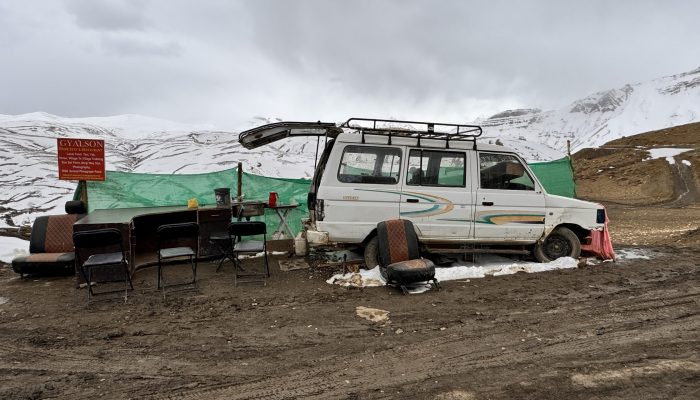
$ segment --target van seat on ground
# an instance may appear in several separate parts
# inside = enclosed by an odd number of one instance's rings
[[[72,214],[37,217],[33,225],[30,240],[30,255],[18,257],[12,260],[12,269],[21,275],[38,273],[52,275],[71,275],[75,273],[74,262],[74,249],[72,237],[73,231],[73,224],[85,214],[85,204],[78,201],[71,201],[66,203],[66,211]]]
[[[377,231],[380,271],[387,284],[398,284],[403,292],[407,293],[407,285],[418,282],[433,281],[435,286],[440,287],[435,276],[435,267],[432,261],[420,257],[418,239],[412,222],[408,220],[397,219],[380,222],[377,226]]]

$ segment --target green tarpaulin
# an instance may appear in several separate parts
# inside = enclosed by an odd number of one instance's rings
[[[99,209],[182,205],[186,207],[188,199],[197,198],[199,205],[215,205],[214,188],[229,188],[234,197],[237,185],[237,174],[235,168],[222,171],[202,174],[150,174],[107,171],[105,181],[87,181],[88,193],[88,211]],[[246,200],[267,200],[270,192],[278,192],[280,204],[299,204],[298,208],[291,211],[288,220],[290,227],[296,232],[301,230],[301,218],[308,216],[306,201],[311,180],[274,178],[243,173],[242,188]],[[274,231],[279,221],[273,210],[266,210],[266,215],[251,220],[265,220],[270,234]]]
[[[234,196],[237,185],[236,168],[222,171],[202,174],[150,174],[107,171],[106,181],[87,181],[89,206],[89,211],[99,209],[182,205],[186,207],[188,199],[196,198],[200,205],[215,205],[214,188],[229,188]],[[311,181],[303,179],[289,179],[260,176],[244,173],[242,186],[245,196],[244,200],[267,200],[269,192],[278,192],[280,204],[296,203],[300,206],[291,212],[288,221],[295,233],[301,230],[301,219],[308,216],[306,201]],[[556,161],[529,164],[532,169],[544,186],[548,193],[571,197],[575,197],[575,187],[570,159],[564,158]],[[266,215],[256,219],[265,221],[269,232],[274,232],[279,220],[272,210],[266,210]],[[76,192],[76,198],[79,193],[79,188]]]
[[[574,176],[570,158],[566,157],[561,159],[547,162],[533,163],[528,164],[548,193],[567,197],[574,198],[576,194]]]

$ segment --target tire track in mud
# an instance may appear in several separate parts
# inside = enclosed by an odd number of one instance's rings
[[[583,323],[571,325],[557,331],[548,331],[539,338],[531,338],[525,343],[509,338],[507,334],[489,336],[487,332],[469,332],[469,327],[450,328],[454,333],[422,342],[416,346],[402,346],[374,353],[374,357],[365,357],[362,363],[352,359],[346,364],[339,360],[331,365],[309,369],[297,370],[283,376],[268,376],[252,382],[194,389],[189,391],[165,393],[156,398],[177,398],[188,399],[221,398],[231,399],[252,398],[279,399],[303,397],[308,398],[324,398],[341,396],[347,394],[349,386],[361,382],[358,391],[369,395],[383,388],[403,386],[477,369],[499,368],[509,364],[513,369],[519,364],[530,364],[558,358],[571,359],[575,355],[601,351],[601,337],[597,330],[605,321],[583,319]],[[669,321],[696,308],[694,301],[669,304],[660,297],[657,305],[638,310],[630,308],[623,311],[627,318],[606,327],[611,331],[605,333],[605,348],[618,349],[641,342],[663,341],[670,337],[681,337],[684,333],[688,336],[687,327],[661,324],[640,331],[640,315],[654,308],[658,310],[676,307],[665,311],[661,318]],[[483,342],[466,351],[455,354],[454,350],[463,346],[466,337],[473,337],[475,333]],[[592,314],[596,313],[595,304],[573,308],[577,313],[588,311]],[[410,365],[402,364],[401,359],[412,359]],[[700,326],[700,320],[695,313],[694,317],[696,325]],[[504,349],[494,356],[494,348]],[[370,377],[361,371],[374,371]],[[634,306],[634,299],[629,299],[627,304]],[[615,320],[613,312],[610,319]]]
[[[345,382],[349,385],[361,382],[363,387],[357,387],[360,393],[374,393],[382,388],[403,386],[455,374],[473,369],[499,368],[509,364],[512,369],[523,363],[533,363],[554,357],[569,356],[573,350],[577,353],[598,350],[600,346],[598,337],[594,335],[582,340],[568,339],[553,343],[506,351],[494,357],[492,348],[474,351],[448,357],[424,356],[425,351],[401,353],[417,362],[421,366],[397,370],[393,368],[390,373],[383,373],[384,357],[388,351],[378,353],[377,362],[361,366],[366,370],[371,370],[376,372],[368,383],[366,376],[345,376],[332,368],[323,368],[305,371],[298,371],[282,377],[268,377],[255,382],[238,385],[226,385],[222,387],[197,390],[184,394],[170,393],[156,398],[205,399],[217,398],[234,399],[260,399],[317,398],[321,399],[338,397],[347,393],[347,386],[341,386],[339,382]],[[638,331],[634,330],[616,334],[614,340],[607,340],[610,347],[627,343],[632,339],[639,340]],[[461,340],[441,340],[434,343],[421,344],[421,349],[432,349],[437,352],[453,348],[454,343]],[[655,335],[645,335],[661,339],[675,332],[664,327],[658,327]],[[498,343],[511,350],[518,342]],[[524,352],[528,353],[527,359],[516,360]],[[539,354],[534,354],[529,350],[538,350]],[[423,356],[412,359],[413,355]]]
[[[700,202],[700,191],[697,186],[693,174],[692,168],[684,163],[683,162],[683,158],[679,155],[674,157],[674,164],[669,165],[673,175],[674,191],[675,199],[665,204],[666,206],[674,208],[680,208]]]
[[[692,261],[698,251],[681,251],[653,261],[638,262],[642,268],[590,268],[529,278],[507,277],[497,284],[515,286],[496,289],[496,282],[480,281],[473,295],[448,283],[441,296],[393,297],[377,292],[363,297],[350,292],[340,297],[335,289],[326,295],[309,295],[315,284],[293,296],[268,291],[256,296],[259,306],[248,308],[249,298],[194,298],[164,307],[157,303],[132,308],[131,320],[153,317],[161,323],[156,326],[135,326],[127,330],[124,339],[102,340],[112,327],[96,315],[87,320],[70,343],[56,347],[26,340],[27,336],[54,337],[55,330],[36,331],[37,322],[27,323],[13,322],[13,328],[0,332],[15,340],[4,341],[0,347],[0,372],[10,389],[24,379],[36,381],[44,379],[65,382],[57,386],[65,398],[87,398],[96,381],[80,376],[88,373],[107,380],[103,387],[124,397],[139,398],[231,399],[242,398],[364,398],[387,397],[406,388],[433,388],[434,393],[460,385],[482,397],[517,397],[518,382],[531,381],[531,389],[541,394],[550,388],[572,390],[569,378],[575,372],[615,371],[627,363],[644,365],[647,359],[669,358],[688,359],[688,351],[700,345],[697,335],[699,329],[697,275],[700,270]],[[392,324],[382,326],[353,320],[355,304],[392,304]],[[266,328],[274,319],[292,313],[287,302],[299,307],[299,315],[284,320],[282,330]],[[234,351],[209,347],[226,341],[233,332]],[[328,318],[330,323],[313,323],[325,334],[316,336],[307,323]],[[539,365],[547,375],[532,377],[532,365]],[[121,313],[109,314],[111,307],[96,311],[103,316],[122,317]],[[682,267],[655,267],[655,263],[669,265],[683,260]],[[136,328],[145,330],[145,336],[129,336]],[[655,389],[657,380],[640,389]],[[192,351],[205,342],[208,350]],[[162,315],[178,314],[177,322]],[[497,382],[477,377],[496,376]],[[65,317],[51,322],[70,323]],[[153,307],[159,308],[156,315],[149,314]],[[394,335],[399,326],[406,333]],[[678,376],[664,375],[677,381]]]

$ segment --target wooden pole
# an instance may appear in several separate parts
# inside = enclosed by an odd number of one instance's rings
[[[237,199],[238,201],[242,201],[242,176],[243,178],[242,162],[239,162],[237,168]]]

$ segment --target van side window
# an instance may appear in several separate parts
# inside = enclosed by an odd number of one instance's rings
[[[486,189],[527,190],[535,190],[535,186],[534,182],[521,162],[516,156],[507,154],[485,153],[479,153],[480,165],[480,176],[481,188]]]
[[[465,152],[455,152],[411,149],[409,155],[408,171],[406,181],[407,185],[435,186],[454,187],[461,187],[465,186]]]
[[[365,146],[347,145],[344,150],[338,172],[338,181],[345,183],[388,184],[395,184],[399,182],[399,172],[401,165],[401,149],[386,147]]]

